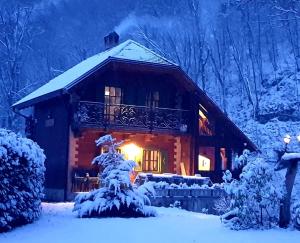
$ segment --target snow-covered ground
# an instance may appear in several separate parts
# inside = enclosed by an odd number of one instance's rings
[[[299,242],[300,236],[299,231],[277,229],[262,231],[233,231],[223,227],[220,223],[219,218],[216,216],[190,212],[173,208],[157,208],[158,213],[158,217],[148,218],[132,218],[128,219],[116,218],[88,219],[78,219],[72,211],[73,203],[63,203],[53,204],[43,203],[43,213],[42,218],[32,224],[21,227],[7,233],[0,234],[0,243],[66,243],[70,242],[75,243],[81,243],[85,242],[90,243],[113,243],[128,242],[133,243],[137,242],[150,243],[170,242],[174,243],[219,242],[225,243],[228,242],[245,243],[249,242],[262,243],[270,242],[275,243],[279,243]]]

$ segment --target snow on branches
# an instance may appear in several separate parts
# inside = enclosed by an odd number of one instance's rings
[[[264,158],[259,157],[257,156],[248,156],[247,163],[243,169],[239,180],[233,179],[233,181],[229,171],[225,173],[223,178],[225,181],[224,187],[230,199],[230,206],[228,212],[221,216],[221,219],[224,224],[235,230],[253,228],[269,228],[277,224],[278,224],[280,200],[283,196],[284,192],[282,184],[282,179],[274,170],[273,166],[266,162]]]
[[[98,165],[102,170],[100,176],[101,188],[90,192],[86,194],[80,194],[75,199],[74,211],[77,211],[79,217],[138,217],[155,216],[155,212],[150,206],[150,201],[147,195],[154,193],[153,188],[148,183],[138,188],[136,188],[131,184],[130,175],[136,165],[135,161],[127,160],[116,149],[122,144],[117,142],[111,135],[106,135],[96,140],[96,146],[103,146],[107,151],[94,158],[92,163]]]
[[[4,129],[0,129],[0,210],[0,232],[9,230],[13,227],[31,222],[38,218],[41,212],[41,199],[43,195],[44,172],[45,170],[44,166],[45,156],[42,149],[35,143],[31,140]]]

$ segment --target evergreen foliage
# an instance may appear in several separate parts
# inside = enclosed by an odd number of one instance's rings
[[[243,169],[239,180],[233,179],[230,172],[228,171],[224,174],[223,178],[225,182],[224,186],[225,190],[230,198],[230,206],[228,211],[223,215],[221,217],[222,222],[231,228],[236,230],[254,228],[270,228],[278,224],[280,200],[283,196],[284,192],[282,184],[282,179],[274,170],[273,166],[268,163],[262,158],[252,155]]]
[[[124,159],[123,155],[117,152],[117,149],[121,143],[117,143],[111,135],[107,135],[99,138],[96,142],[97,146],[105,146],[108,150],[95,158],[92,163],[100,166],[103,170],[101,174],[100,174],[101,188],[97,189],[85,194],[78,195],[75,199],[74,211],[77,211],[79,217],[138,217],[155,216],[155,212],[150,206],[150,200],[146,194],[154,193],[153,188],[150,184],[145,184],[137,188],[133,186],[130,180],[130,174],[136,165],[134,161]]]
[[[43,196],[44,170],[45,171],[44,165],[45,157],[43,151],[36,143],[31,140],[4,129],[0,129],[0,210],[0,232],[9,230],[17,226],[32,222],[40,216],[41,210],[41,200]]]

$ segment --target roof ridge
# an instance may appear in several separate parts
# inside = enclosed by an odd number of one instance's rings
[[[99,55],[104,53],[107,52],[111,52],[109,51],[113,52],[114,49],[118,49],[116,50],[114,50],[116,51],[107,57],[112,57],[113,55],[117,55],[126,47],[131,43],[129,42],[133,40],[129,39],[120,43],[116,46],[112,47],[112,48],[107,50],[103,52],[98,53]]]

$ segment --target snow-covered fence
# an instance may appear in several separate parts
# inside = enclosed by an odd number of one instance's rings
[[[175,188],[170,188],[166,189],[155,189],[156,193],[155,197],[151,197],[151,206],[159,206],[168,207],[171,205],[175,205],[180,203],[180,207],[189,211],[200,212],[207,212],[213,214],[217,213],[215,209],[214,210],[215,201],[220,199],[221,197],[225,196],[225,190],[218,188],[179,188],[181,189]]]

